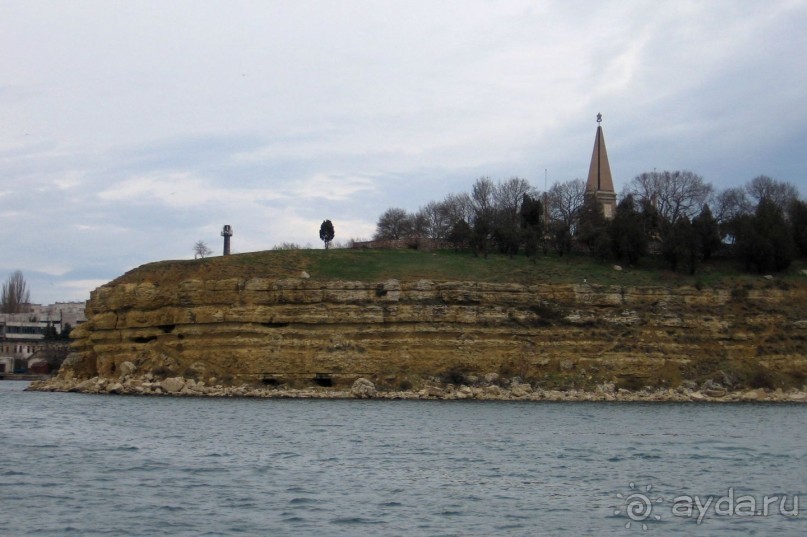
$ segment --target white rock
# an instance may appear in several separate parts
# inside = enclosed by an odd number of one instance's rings
[[[172,377],[164,379],[160,384],[160,387],[167,393],[176,393],[182,390],[184,386],[185,382],[184,378],[178,377]]]
[[[309,279],[310,277],[310,276],[306,271],[302,271],[300,274],[300,278],[303,279]]]
[[[433,386],[429,386],[426,388],[426,392],[429,397],[443,397],[445,396],[445,392],[443,389]]]
[[[616,271],[621,271],[623,270],[621,266],[619,265],[614,265],[613,268]]]
[[[484,380],[489,383],[491,383],[495,382],[499,379],[499,375],[496,373],[488,373],[484,375]]]
[[[500,396],[502,393],[501,387],[494,385],[491,386],[485,387],[484,392],[487,395]]]
[[[121,377],[125,376],[130,375],[135,372],[136,366],[132,362],[128,361],[123,361],[120,365],[118,369]]]

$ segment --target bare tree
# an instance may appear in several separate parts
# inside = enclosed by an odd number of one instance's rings
[[[481,218],[491,218],[494,207],[494,201],[493,197],[495,186],[492,180],[487,177],[481,177],[475,182],[472,188],[471,198],[473,211],[474,220]]]
[[[724,189],[716,196],[714,216],[719,224],[724,224],[733,220],[742,215],[749,215],[754,213],[754,206],[746,194],[745,189],[738,187]]]
[[[30,294],[24,277],[21,271],[17,270],[8,277],[2,287],[2,291],[0,295],[0,310],[3,313],[23,313],[27,312],[30,301]]]
[[[390,208],[381,215],[378,220],[374,237],[375,240],[395,240],[409,237],[413,232],[413,219],[404,209],[398,208]]]
[[[505,218],[514,223],[518,223],[520,209],[525,195],[531,193],[532,189],[527,181],[518,177],[514,177],[505,181],[498,183],[493,192],[493,198],[495,205],[497,211],[505,216]]]
[[[274,245],[272,248],[273,251],[294,250],[299,250],[303,248],[300,245],[300,244],[292,242],[283,242],[278,245]]]
[[[786,209],[791,205],[793,201],[798,200],[799,196],[796,187],[790,183],[776,180],[764,175],[760,175],[749,182],[745,188],[747,193],[757,204],[764,198],[769,199],[781,208]]]
[[[200,240],[194,244],[193,249],[194,255],[194,259],[203,258],[208,256],[214,252],[208,247],[204,241]]]
[[[568,230],[573,231],[574,226],[578,215],[583,205],[585,198],[586,183],[581,179],[574,179],[561,183],[556,183],[549,189],[548,196],[548,202],[552,220],[562,222]]]
[[[458,222],[463,221],[469,224],[473,221],[474,210],[473,209],[473,203],[469,194],[465,193],[459,194],[448,194],[442,203],[447,214],[451,227]]]
[[[432,201],[420,208],[415,218],[416,226],[421,228],[421,235],[433,239],[443,239],[447,237],[451,230],[454,223],[449,217],[449,212],[445,203]]]
[[[691,219],[695,217],[712,194],[713,189],[711,184],[705,183],[702,177],[690,171],[671,171],[657,172],[644,172],[632,180],[629,191],[640,204],[646,201],[651,203],[657,208],[659,215],[669,223],[674,223],[677,219],[685,216]]]

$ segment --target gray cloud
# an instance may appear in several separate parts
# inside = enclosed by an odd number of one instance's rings
[[[805,193],[805,69],[807,6],[804,1],[626,2],[555,1],[341,2],[157,2],[113,3],[87,0],[69,4],[14,1],[5,3],[0,26],[0,46],[15,53],[0,56],[0,236],[6,253],[0,271],[24,270],[38,302],[85,298],[93,287],[143,263],[164,258],[189,258],[194,241],[204,239],[218,252],[220,225],[233,224],[235,251],[263,249],[287,240],[319,246],[317,231],[323,218],[334,220],[338,240],[371,235],[378,214],[391,205],[412,209],[452,192],[467,190],[475,178],[523,176],[542,189],[545,168],[552,183],[586,175],[597,112],[601,112],[617,189],[639,173],[652,169],[692,169],[720,188],[740,184],[761,173],[793,182]]]

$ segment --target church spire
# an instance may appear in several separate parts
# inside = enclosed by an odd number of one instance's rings
[[[602,114],[597,113],[597,123],[598,123],[586,187],[586,192],[595,195],[602,204],[604,213],[607,218],[611,218],[614,214],[616,203],[616,195],[614,190],[612,177],[602,128],[600,124],[602,121]]]

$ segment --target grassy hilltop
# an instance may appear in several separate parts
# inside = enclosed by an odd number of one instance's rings
[[[194,260],[161,261],[141,266],[116,279],[114,283],[150,281],[167,285],[187,279],[213,279],[262,277],[275,278],[296,277],[305,270],[313,280],[344,280],[377,281],[392,279],[407,281],[423,279],[443,281],[475,281],[505,283],[582,283],[584,278],[589,284],[635,286],[678,286],[685,285],[718,287],[787,285],[807,280],[799,271],[806,267],[804,261],[794,263],[789,271],[777,274],[773,282],[743,271],[743,267],[732,261],[715,261],[702,265],[695,275],[671,272],[661,259],[643,258],[641,266],[616,271],[612,262],[601,263],[582,255],[557,256],[551,255],[529,259],[522,255],[512,258],[492,253],[487,259],[470,254],[451,251],[424,252],[413,250],[363,250],[341,249],[328,250],[313,249],[309,250],[273,250]]]

